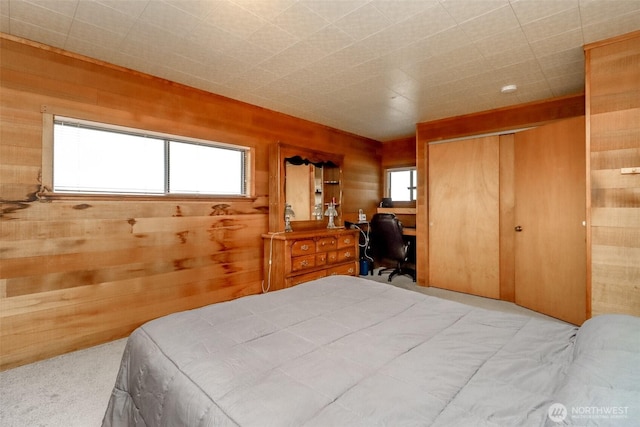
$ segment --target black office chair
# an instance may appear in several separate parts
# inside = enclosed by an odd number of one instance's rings
[[[394,214],[375,214],[370,223],[370,243],[373,255],[375,260],[382,265],[386,262],[390,261],[394,263],[396,267],[383,269],[379,270],[378,275],[382,275],[383,273],[390,272],[388,280],[390,283],[396,275],[406,275],[412,277],[413,281],[416,282],[416,274],[414,269],[407,267],[409,250],[409,242],[404,239],[403,232],[403,228],[401,223]]]

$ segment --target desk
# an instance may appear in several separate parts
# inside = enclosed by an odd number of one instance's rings
[[[403,224],[403,235],[408,236],[415,236],[417,235],[416,228],[415,226],[404,226]],[[366,234],[368,233],[369,223],[367,222],[360,222],[358,223],[354,223],[354,225],[358,227],[362,232]]]
[[[401,207],[393,208],[387,208],[377,207],[377,213],[391,213],[396,215],[403,225],[403,235],[408,236],[416,236],[416,208],[405,208]]]
[[[394,208],[388,208],[378,207],[377,210],[378,213],[392,213],[398,215],[416,215],[417,212],[416,208],[404,208],[400,207]]]
[[[415,227],[403,227],[403,235],[408,236],[415,236],[417,235]]]

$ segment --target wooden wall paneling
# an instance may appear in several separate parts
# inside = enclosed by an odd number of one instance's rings
[[[593,207],[591,216],[592,222],[592,226],[597,227],[608,227],[617,228],[620,233],[619,239],[621,242],[625,240],[623,236],[626,232],[634,232],[636,227],[640,227],[640,217],[635,209],[636,208],[600,207]]]
[[[34,124],[39,123],[40,117],[39,111],[30,112],[3,105],[1,110],[0,119],[0,139],[7,142],[6,147],[13,146],[22,148],[38,150],[40,146],[39,140],[42,130],[40,126]],[[11,96],[11,94],[3,90],[3,96]]]
[[[285,177],[283,176],[284,170],[280,166],[279,144],[271,144],[269,147],[269,191],[270,195],[269,202],[269,231],[275,231],[282,230],[281,224],[283,220],[284,207],[285,201],[285,190],[284,185]],[[273,215],[273,212],[277,212],[277,215]]]
[[[36,93],[35,88],[39,94],[56,98],[61,97],[64,99],[85,103],[96,104],[97,92],[96,88],[80,84],[79,80],[73,80],[73,74],[66,69],[59,69],[61,73],[54,76],[48,74],[46,70],[32,69],[27,73],[22,72],[22,67],[29,67],[32,59],[26,52],[19,52],[4,50],[3,57],[3,79],[7,80],[6,88],[25,93]]]
[[[637,243],[640,239],[640,174],[622,175],[621,168],[640,166],[640,31],[585,46],[586,64],[586,84],[588,160],[590,166],[588,196],[590,210],[588,247],[590,260],[589,279],[590,302],[592,315],[607,313],[623,313],[640,315],[640,249]]]
[[[162,230],[137,230],[133,232],[116,233],[112,227],[112,236],[57,238],[48,237],[43,245],[41,240],[20,240],[6,243],[7,255],[11,257],[3,262],[3,275],[6,279],[7,296],[13,296],[111,281],[177,270],[198,268],[211,264],[213,260],[232,264],[245,261],[244,252],[260,250],[251,234],[264,228],[264,218],[261,214],[252,217],[228,216],[193,218],[179,218],[180,225]],[[215,254],[223,254],[232,261],[225,261]],[[22,246],[18,254],[14,246]],[[160,225],[177,221],[173,219]],[[141,220],[135,226],[145,222]],[[127,224],[133,230],[137,228]]]
[[[430,262],[429,249],[430,236],[429,233],[429,187],[428,183],[429,169],[429,154],[428,137],[421,135],[419,129],[416,138],[416,158],[417,180],[416,221],[416,281],[419,286],[429,286],[429,266]]]
[[[411,136],[384,142],[382,145],[382,155],[381,162],[383,170],[383,174],[381,178],[382,192],[380,195],[380,200],[384,197],[388,186],[386,169],[416,167],[417,162],[416,153],[416,136]],[[401,217],[400,220],[407,226],[415,227],[415,223],[417,219],[415,215]],[[395,207],[416,207],[417,201],[409,201],[401,202],[395,201]]]
[[[70,351],[121,337],[131,332],[140,323],[139,318],[150,319],[174,312],[257,292],[259,289],[247,289],[246,282],[256,283],[255,273],[244,273],[229,277],[222,277],[215,270],[196,273],[203,278],[199,281],[183,277],[186,272],[176,272],[163,276],[150,276],[117,282],[12,298],[5,298],[0,301],[3,313],[1,326],[3,346],[0,362],[4,367],[14,366],[59,354],[61,347]],[[162,286],[163,283],[178,283],[184,281],[182,286]],[[260,263],[261,259],[255,258],[255,262]]]
[[[590,153],[590,161],[595,173],[602,173],[607,170],[616,169],[620,167],[634,167],[633,165],[640,164],[640,148],[629,148],[627,149],[615,149]],[[618,177],[626,179],[630,182],[630,175],[620,176]],[[620,174],[616,174],[617,177]]]
[[[541,124],[560,119],[585,115],[584,94],[576,94],[512,106],[476,113],[416,124],[420,137],[418,141],[435,141],[523,128]]]
[[[0,370],[125,336],[145,321],[165,314],[260,292],[263,277],[261,236],[268,228],[269,178],[268,146],[279,140],[295,145],[313,146],[345,156],[344,173],[352,182],[344,181],[344,199],[354,199],[354,209],[378,204],[381,143],[296,118],[10,36],[0,34],[0,202],[2,210],[0,221]],[[248,146],[252,151],[253,194],[251,198],[59,197],[37,199],[48,156],[43,154],[43,117],[54,114],[160,132]]]
[[[416,166],[416,139],[415,135],[410,137],[402,138],[389,141],[383,142],[382,147],[382,152],[381,161],[383,169],[401,167]]]
[[[344,159],[343,178],[344,182],[348,184],[348,188],[343,187],[343,211],[344,220],[352,222],[357,222],[358,214],[358,210],[361,209],[366,213],[368,218],[371,218],[380,200],[382,191],[382,171],[380,167],[380,163],[379,148],[371,147],[368,151],[364,152],[355,151],[354,153],[346,155]]]
[[[634,125],[638,115],[639,106],[622,112],[604,112],[596,114],[592,114],[591,119],[592,132],[591,136],[592,150],[595,152],[614,150],[637,149],[637,140],[640,136],[640,132]],[[640,90],[638,93],[640,97]]]

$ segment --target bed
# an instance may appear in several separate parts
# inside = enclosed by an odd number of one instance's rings
[[[134,331],[127,342],[118,376],[103,421],[103,426],[465,426],[640,425],[640,318],[622,315],[602,315],[589,320],[580,328],[557,321],[481,309],[356,277],[332,276],[275,292],[241,298],[163,317],[149,322]]]

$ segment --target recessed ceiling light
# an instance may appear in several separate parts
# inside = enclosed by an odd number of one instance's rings
[[[514,84],[508,84],[510,85],[506,85],[501,88],[501,92],[505,94],[512,93],[516,91],[517,90],[517,86]]]

